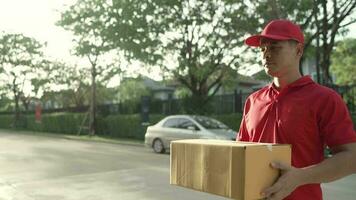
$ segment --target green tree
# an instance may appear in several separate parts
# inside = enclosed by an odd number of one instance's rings
[[[141,97],[150,94],[150,92],[143,83],[142,79],[139,77],[137,78],[128,78],[124,79],[118,87],[118,98],[120,102],[124,105],[127,110],[128,113],[132,113],[134,112],[136,107],[138,106],[141,101]]]
[[[330,50],[334,43],[334,38],[342,29],[351,23],[346,21],[354,9],[354,1],[345,1],[299,0],[295,1],[273,0],[243,1],[217,0],[213,1],[193,0],[186,1],[176,0],[169,1],[161,0],[125,0],[80,0],[62,14],[62,22],[66,21],[71,30],[87,35],[94,35],[95,41],[102,42],[108,48],[124,52],[125,58],[139,60],[149,64],[159,65],[173,77],[191,91],[191,106],[198,109],[191,112],[203,112],[211,99],[223,84],[227,74],[241,66],[247,48],[242,46],[246,33],[257,33],[256,29],[272,19],[281,18],[288,18],[302,25],[306,35],[306,51],[310,45],[318,46],[315,41],[318,35],[324,38],[320,45],[321,58],[319,63],[324,71],[328,71]],[[326,15],[325,6],[333,11],[333,15]],[[329,36],[330,40],[324,40],[325,36]]]
[[[43,88],[43,95],[41,98],[42,102],[48,106],[48,108],[52,108],[57,107],[61,108],[66,107],[81,107],[86,106],[90,104],[90,70],[86,68],[82,68],[76,65],[70,65],[60,61],[54,61],[50,62],[48,61],[45,65],[46,76],[48,81]],[[107,77],[100,77],[100,78],[97,84],[97,103],[102,104],[114,102],[117,100],[117,93],[115,89],[106,87],[106,79],[111,80]]]
[[[229,69],[236,70],[239,65],[238,60],[243,50],[237,50],[243,43],[242,38],[250,26],[249,25],[254,23],[250,17],[254,13],[247,13],[249,7],[242,0],[234,1],[223,0],[211,1],[182,1],[178,0],[166,1],[159,0],[151,1],[132,0],[124,1],[116,0],[112,1],[82,0],[66,11],[64,15],[69,16],[73,20],[88,24],[95,22],[99,24],[96,28],[98,36],[114,48],[124,51],[127,59],[137,59],[149,64],[157,64],[169,72],[191,91],[194,108],[202,108],[219,89],[226,74]],[[173,61],[167,65],[167,60]]]
[[[338,42],[332,54],[331,61],[331,70],[334,75],[335,73],[336,79],[336,83],[340,85],[356,85],[356,59],[355,55],[356,49],[356,39],[352,38],[353,39],[349,38]]]
[[[80,107],[89,104],[90,90],[90,70],[86,68],[82,68],[78,66],[73,66],[60,61],[56,61],[52,62],[48,62],[45,66],[46,71],[48,72],[47,76],[50,81],[45,90],[42,100],[49,102],[56,102],[57,105],[61,107],[73,107],[71,106]]]
[[[1,89],[6,93],[11,94],[15,107],[14,111],[15,115],[14,122],[14,126],[16,126],[19,120],[20,114],[20,102],[21,98],[25,93],[26,87],[28,88],[32,86],[33,81],[36,76],[40,66],[42,66],[38,64],[42,61],[42,54],[41,50],[42,46],[39,42],[32,38],[25,36],[22,34],[4,34],[0,36],[0,57],[1,73],[0,81],[2,86]]]
[[[336,40],[336,36],[342,34],[346,29],[349,25],[356,22],[356,20],[350,17],[355,11],[356,5],[356,1],[343,0],[337,1],[314,0],[313,16],[314,18],[313,22],[315,33],[311,38],[315,38],[316,54],[317,78],[319,83],[326,84],[331,84],[333,83],[330,72],[331,56]]]
[[[13,107],[13,100],[9,98],[7,94],[5,93],[0,93],[0,111],[3,112],[12,112],[14,110]],[[1,92],[3,92],[2,90]]]
[[[109,79],[121,70],[119,66],[114,64],[108,64],[101,60],[104,54],[108,53],[111,49],[111,47],[101,36],[105,30],[106,25],[108,22],[108,18],[102,14],[105,13],[107,4],[102,4],[102,1],[93,0],[95,1],[79,0],[76,4],[72,6],[66,11],[62,13],[60,21],[57,24],[74,33],[76,45],[75,50],[75,54],[82,57],[86,57],[90,63],[91,67],[91,73],[90,71],[91,79],[90,106],[89,111],[90,115],[89,120],[89,131],[90,135],[94,135],[96,130],[96,111],[97,99],[96,97],[97,77],[101,75],[105,79]]]
[[[254,2],[254,6],[251,7],[256,16],[260,25],[256,27],[263,27],[269,20],[284,18],[289,19],[301,25],[305,35],[305,56],[312,56],[316,58],[317,74],[318,83],[328,84],[332,84],[332,80],[330,74],[330,61],[331,53],[335,44],[336,36],[341,35],[346,31],[349,25],[356,22],[352,15],[355,11],[356,1],[342,0],[338,1],[316,0],[298,0],[294,1],[278,0],[259,0]],[[312,51],[315,55],[310,55]]]
[[[42,96],[43,92],[50,89],[50,85],[52,80],[50,79],[50,75],[55,72],[48,70],[48,65],[52,64],[51,61],[45,60],[47,59],[42,59],[41,61],[36,64],[36,68],[33,68],[32,75],[29,81],[30,81],[31,89],[30,87],[30,92],[26,92],[24,91],[20,93],[20,99],[25,110],[26,112],[27,110],[28,112],[30,103],[36,101]]]

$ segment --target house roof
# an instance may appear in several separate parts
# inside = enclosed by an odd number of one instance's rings
[[[249,85],[258,85],[262,83],[260,80],[257,80],[250,76],[247,76],[240,74],[237,75],[237,80],[238,84]]]
[[[176,89],[173,87],[165,86],[162,82],[156,81],[148,77],[143,76],[142,79],[144,85],[149,89],[155,91],[173,91]]]
[[[258,85],[265,84],[265,81],[259,80],[252,76],[247,76],[237,73],[235,80],[235,84],[236,83],[240,85],[253,86]],[[167,83],[168,87],[175,88],[180,86],[182,84],[176,79],[171,79],[167,81]]]
[[[263,69],[251,75],[251,77],[252,77],[256,80],[258,80],[266,82],[270,82],[272,80],[272,76],[271,78],[270,76],[266,74],[265,69],[264,71]]]

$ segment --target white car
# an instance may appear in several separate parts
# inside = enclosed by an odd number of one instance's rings
[[[169,116],[163,119],[156,124],[152,126],[148,126],[145,136],[145,145],[153,148],[154,152],[159,153],[164,153],[165,151],[169,151],[170,146],[170,142],[174,140],[187,139],[211,139],[232,140],[236,140],[236,132],[228,128],[226,125],[219,121],[212,118],[203,116],[187,115],[172,115],[174,116]]]

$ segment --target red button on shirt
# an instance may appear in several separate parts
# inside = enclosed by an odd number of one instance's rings
[[[320,163],[324,158],[324,149],[325,145],[332,147],[339,145],[356,142],[356,135],[354,130],[352,121],[346,106],[341,97],[334,91],[326,87],[317,84],[308,76],[304,76],[286,87],[279,91],[272,84],[250,95],[246,101],[242,120],[237,140],[244,141],[273,143],[292,144],[292,166],[299,168]],[[298,187],[286,200],[322,200],[322,195],[319,184],[311,184]]]

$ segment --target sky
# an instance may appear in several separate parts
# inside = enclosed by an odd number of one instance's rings
[[[70,55],[70,50],[72,46],[72,42],[73,37],[71,33],[55,25],[55,22],[61,17],[57,9],[63,9],[63,5],[72,5],[76,0],[0,0],[0,30],[9,33],[22,33],[27,36],[32,37],[41,42],[47,42],[47,46],[44,50],[46,54],[54,58],[64,59],[68,60],[75,61],[75,57]]]
[[[47,44],[43,51],[45,55],[52,59],[62,60],[71,65],[77,65],[80,67],[90,67],[90,64],[87,58],[81,58],[71,55],[72,48],[74,43],[72,41],[74,38],[73,34],[69,31],[64,30],[63,28],[55,25],[55,24],[60,18],[60,11],[62,11],[69,6],[75,3],[77,0],[0,0],[0,31],[3,31],[7,33],[22,33],[26,36],[31,37],[42,43],[46,42]],[[147,75],[151,74],[155,74],[155,79],[159,79],[160,75],[160,72],[153,73],[149,71],[142,70],[141,65],[134,63],[136,64],[131,65],[127,73],[128,76],[133,76],[138,71],[143,71],[143,74]],[[108,85],[108,87],[112,87],[118,85],[120,81],[118,77],[115,78]]]
[[[87,64],[87,61],[71,55],[70,51],[73,45],[72,43],[73,35],[68,31],[66,31],[62,28],[55,25],[55,22],[60,19],[60,11],[64,9],[66,6],[74,4],[77,0],[0,0],[0,31],[3,31],[7,33],[22,33],[27,36],[32,37],[41,42],[47,42],[47,46],[44,50],[45,54],[51,58],[56,59],[63,60],[69,63],[83,65]],[[351,31],[349,37],[356,37],[356,22],[350,28]],[[159,79],[159,73],[147,72],[147,74],[157,74],[155,79]],[[243,72],[248,75],[257,70],[251,70]],[[136,69],[132,71],[138,71]]]

